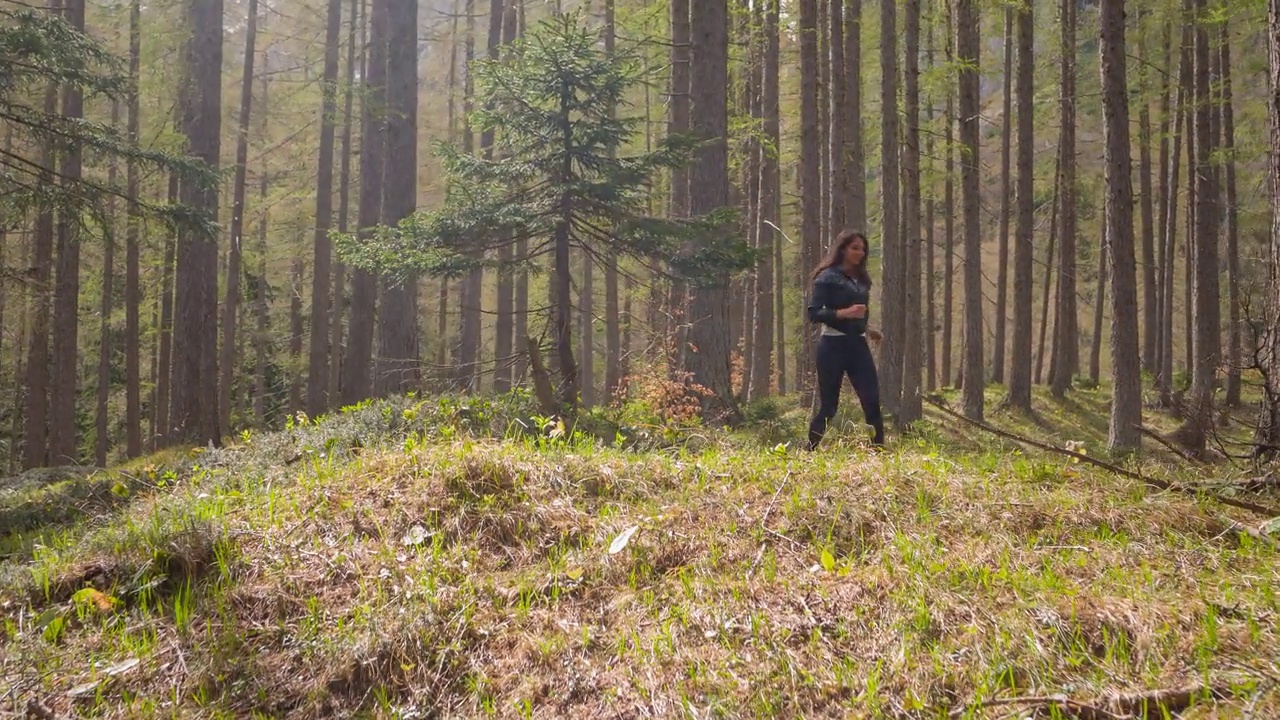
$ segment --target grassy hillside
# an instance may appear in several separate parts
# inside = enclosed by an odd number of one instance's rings
[[[1238,529],[1267,519],[1184,494],[1167,493],[1057,457],[1033,455],[938,416],[884,453],[868,453],[853,422],[834,429],[832,445],[812,456],[778,443],[799,437],[804,412],[759,409],[752,429],[731,436],[630,426],[613,429],[606,442],[518,424],[515,406],[395,399],[216,450],[166,454],[94,475],[13,479],[0,489],[0,715],[126,717],[851,717],[1128,717],[1164,717],[1268,717],[1280,714],[1279,564],[1275,547]],[[1101,399],[1081,392],[1070,405],[1040,404],[1040,424],[997,415],[995,421],[1055,442],[1096,443]],[[1231,474],[1165,463],[1154,449],[1143,471],[1188,482]]]

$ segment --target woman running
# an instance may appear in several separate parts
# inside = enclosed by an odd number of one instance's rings
[[[827,256],[812,273],[812,289],[807,311],[811,322],[822,324],[822,334],[816,349],[816,366],[820,406],[809,427],[809,450],[815,450],[825,434],[828,422],[836,415],[844,375],[848,376],[861,403],[866,422],[875,429],[873,443],[878,447],[884,445],[884,430],[879,398],[878,375],[867,338],[879,343],[882,336],[877,330],[867,328],[868,308],[872,283],[866,265],[869,248],[866,237],[860,232],[847,230],[840,233]]]

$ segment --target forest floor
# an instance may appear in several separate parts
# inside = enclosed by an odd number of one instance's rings
[[[523,430],[503,403],[401,398],[354,408],[276,433],[246,434],[224,449],[164,453],[95,473],[0,482],[0,717],[578,717],[1228,718],[1280,716],[1280,561],[1265,517],[1192,493],[1166,491],[1057,455],[1029,450],[929,409],[927,422],[880,453],[868,452],[857,422],[838,423],[823,451],[798,452],[806,411],[797,405],[756,413],[749,429],[729,434],[620,427],[607,443],[546,427]],[[1097,456],[1105,436],[1105,395],[1082,390],[1062,405],[1038,395],[1036,420],[993,409],[1000,392],[991,391],[991,423]],[[1255,471],[1223,462],[1197,467],[1153,443],[1134,471],[1242,498]]]

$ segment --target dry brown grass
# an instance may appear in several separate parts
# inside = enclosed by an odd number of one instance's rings
[[[924,717],[1126,716],[1177,708],[1185,718],[1280,715],[1277,617],[1280,564],[1273,549],[1231,532],[1217,507],[1048,459],[1001,451],[944,453],[923,440],[879,456],[839,447],[809,457],[726,446],[699,454],[630,454],[571,445],[542,451],[517,442],[465,441],[395,451],[368,448],[351,462],[296,466],[263,479],[237,477],[233,492],[218,472],[131,508],[102,527],[65,536],[4,575],[5,658],[0,663],[0,711],[24,712],[29,702],[57,713],[105,717],[454,717]],[[106,612],[82,609],[71,596],[86,583],[125,601]],[[51,611],[66,621],[53,636],[38,624]],[[623,550],[610,554],[615,537],[638,526]]]

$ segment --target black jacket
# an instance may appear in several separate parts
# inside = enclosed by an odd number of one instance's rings
[[[861,335],[865,333],[867,325],[867,318],[851,319],[838,319],[835,311],[857,304],[869,305],[870,295],[870,285],[848,276],[840,268],[832,267],[825,270],[814,280],[807,309],[810,322],[824,324],[847,335]]]

